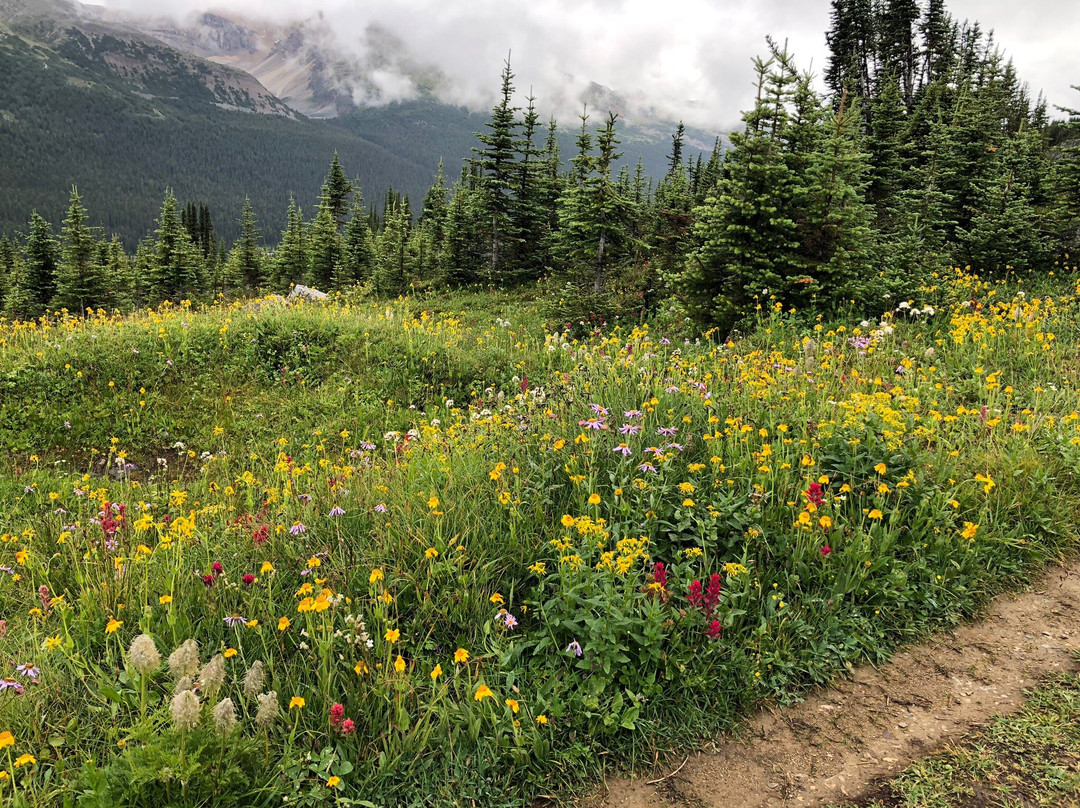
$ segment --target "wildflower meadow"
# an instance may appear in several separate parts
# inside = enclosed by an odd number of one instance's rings
[[[13,806],[532,805],[539,796],[568,801],[604,769],[641,764],[731,726],[755,704],[787,702],[860,662],[885,660],[898,645],[974,614],[993,593],[1023,584],[1040,566],[1061,559],[1075,541],[1080,453],[1080,295],[1075,274],[990,282],[956,269],[909,301],[884,300],[880,319],[823,321],[760,299],[756,329],[730,339],[682,333],[675,316],[644,323],[549,323],[527,298],[471,293],[385,302],[338,296],[323,303],[248,302],[168,306],[136,314],[0,323],[0,501],[0,803]]]

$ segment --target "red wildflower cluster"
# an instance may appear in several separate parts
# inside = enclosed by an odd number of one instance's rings
[[[106,538],[110,540],[120,528],[125,514],[126,509],[124,504],[116,504],[116,510],[113,509],[113,503],[105,502],[99,514],[101,521],[101,526]]]
[[[823,490],[822,486],[818,483],[810,483],[808,490],[804,492],[804,495],[808,501],[816,506],[820,506],[824,503]]]
[[[666,588],[667,584],[667,573],[666,568],[663,562],[657,561],[654,566],[653,575],[653,582],[657,584],[662,588]]]
[[[332,729],[340,732],[345,735],[349,735],[354,733],[356,729],[355,723],[352,719],[344,717],[344,706],[339,703],[335,703],[330,710],[330,725]]]
[[[710,577],[707,587],[703,590],[701,581],[696,579],[692,582],[687,596],[688,600],[693,607],[701,610],[706,617],[711,616],[719,602],[722,586],[722,577],[714,572]]]

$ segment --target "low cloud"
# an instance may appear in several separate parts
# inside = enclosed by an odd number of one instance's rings
[[[788,0],[591,0],[402,0],[379,4],[346,0],[320,0],[302,13],[321,16],[320,27],[354,68],[363,72],[367,80],[353,87],[354,98],[361,103],[378,103],[415,96],[418,82],[433,86],[444,100],[479,109],[494,102],[503,60],[511,52],[519,103],[531,88],[541,109],[565,120],[579,112],[581,100],[593,81],[662,116],[722,132],[734,127],[753,96],[751,59],[766,50],[765,36],[787,42],[800,68],[822,73],[828,57],[823,34],[828,25],[829,3],[796,4]],[[1076,21],[1052,23],[1055,0],[1031,0],[1022,8],[1002,0],[959,0],[951,5],[955,17],[979,17],[985,29],[997,28],[997,41],[1016,61],[1020,75],[1036,92],[1045,87],[1052,103],[1080,105],[1080,93],[1070,92],[1063,67],[1075,63],[1069,50],[1080,28]],[[296,0],[213,0],[172,0],[167,12],[179,19],[204,11],[286,24],[298,21]],[[107,6],[160,16],[163,5],[135,0],[104,0]]]

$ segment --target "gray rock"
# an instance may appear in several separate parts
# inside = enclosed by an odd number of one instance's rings
[[[308,300],[317,301],[324,300],[328,297],[327,293],[321,291],[313,288],[298,284],[293,287],[288,296],[288,300],[294,300],[300,298]]]

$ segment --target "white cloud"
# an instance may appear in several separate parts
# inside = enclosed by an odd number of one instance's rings
[[[492,104],[503,60],[510,51],[520,98],[532,87],[542,111],[554,111],[561,119],[576,112],[581,92],[593,81],[631,97],[639,97],[668,117],[711,128],[731,129],[752,99],[751,57],[765,52],[765,35],[788,42],[800,68],[822,72],[828,59],[824,39],[830,4],[823,0],[811,4],[789,0],[445,0],[394,0],[380,3],[351,0],[317,0],[308,7],[293,0],[169,0],[166,4],[136,0],[104,0],[105,5],[160,15],[166,7],[176,16],[207,10],[286,21],[320,10],[338,46],[375,72],[370,73],[372,88],[356,90],[359,98],[402,98],[415,90],[401,72],[403,64],[436,67],[448,81],[443,90],[450,100],[476,108]],[[1015,60],[1020,75],[1035,91],[1044,87],[1052,103],[1080,106],[1080,94],[1067,88],[1080,80],[1072,45],[1080,31],[1075,14],[1060,20],[1063,0],[1030,0],[1021,6],[1001,0],[953,0],[953,16],[979,18],[985,29],[996,28],[998,42]],[[373,66],[372,27],[404,42],[408,53]]]

